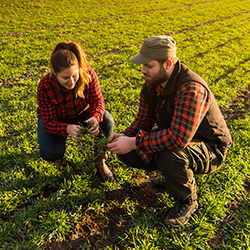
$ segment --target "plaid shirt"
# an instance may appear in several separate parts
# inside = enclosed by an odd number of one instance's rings
[[[91,77],[91,81],[90,82],[84,91],[85,98],[76,97],[75,89],[69,90],[63,87],[57,80],[55,76],[51,76],[48,74],[42,78],[38,86],[37,94],[38,106],[37,112],[38,116],[42,116],[44,120],[44,127],[47,132],[60,136],[68,136],[67,129],[68,125],[76,122],[79,115],[85,110],[89,109],[90,113],[90,117],[94,116],[98,122],[102,121],[105,108],[104,100],[101,92],[98,78],[94,70],[89,66],[89,73]]]
[[[208,91],[201,84],[194,82],[189,82],[182,85],[175,96],[175,108],[170,127],[169,128],[154,132],[150,132],[154,124],[153,117],[150,116],[148,104],[141,94],[140,97],[139,109],[136,117],[134,121],[124,132],[127,136],[136,136],[136,150],[143,160],[148,163],[152,160],[154,153],[159,151],[170,150],[177,148],[185,148],[195,134],[210,105],[211,99]],[[159,86],[156,89],[157,95],[159,96],[163,89]],[[156,106],[155,114],[157,119],[159,115],[158,108]]]

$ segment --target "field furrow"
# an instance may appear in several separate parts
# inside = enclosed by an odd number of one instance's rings
[[[250,214],[250,156],[249,152],[250,142],[250,81],[250,0],[233,1],[229,0],[112,0],[70,0],[8,0],[1,1],[0,12],[0,212],[0,250],[34,250],[51,249],[55,250],[84,249],[162,249],[212,249],[250,249],[250,226],[249,222]],[[216,98],[232,134],[233,142],[224,165],[217,171],[209,175],[197,175],[196,179],[198,187],[199,209],[193,216],[189,224],[180,229],[171,229],[164,226],[162,222],[169,208],[173,206],[173,200],[166,191],[163,178],[158,170],[152,173],[127,167],[119,161],[117,157],[109,152],[108,163],[115,177],[113,182],[100,183],[93,162],[93,151],[90,147],[93,138],[87,137],[88,145],[81,146],[68,137],[65,158],[62,165],[56,166],[40,158],[37,136],[37,85],[41,78],[47,73],[50,54],[56,43],[66,40],[79,41],[87,54],[89,63],[97,73],[105,101],[106,109],[112,114],[115,124],[115,132],[120,133],[134,120],[138,107],[140,90],[144,80],[140,66],[130,63],[129,59],[139,52],[143,40],[149,36],[167,34],[173,36],[177,43],[177,54],[180,60],[206,80]]]

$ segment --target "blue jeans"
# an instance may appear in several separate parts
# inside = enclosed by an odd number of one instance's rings
[[[43,118],[40,116],[38,119],[38,141],[39,145],[40,155],[44,160],[53,162],[62,158],[64,155],[66,148],[66,141],[67,137],[62,136],[58,136],[47,132],[44,128],[43,122]],[[110,136],[112,134],[114,126],[114,122],[112,117],[110,113],[109,112],[105,110],[103,120],[99,125],[103,132],[106,136]],[[85,112],[79,116],[78,121],[82,123],[89,118],[88,113],[89,112]],[[76,123],[77,125],[77,120]]]

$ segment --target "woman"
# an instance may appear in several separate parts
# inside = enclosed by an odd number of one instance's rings
[[[50,58],[50,72],[42,78],[38,86],[37,96],[38,102],[38,139],[40,150],[40,156],[45,160],[58,164],[61,160],[65,152],[66,139],[68,135],[75,141],[79,140],[81,126],[77,122],[85,123],[89,123],[91,128],[87,131],[96,137],[100,135],[100,127],[107,137],[112,133],[114,124],[112,116],[105,110],[105,103],[100,88],[98,78],[94,70],[89,66],[84,52],[78,43],[74,42],[60,42],[55,46]],[[113,179],[113,174],[105,163],[105,154],[100,154],[95,148],[95,165],[102,180]]]

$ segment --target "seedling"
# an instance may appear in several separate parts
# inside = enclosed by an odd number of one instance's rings
[[[108,150],[107,145],[110,141],[109,142],[108,138],[102,130],[103,129],[99,128],[100,132],[97,138],[96,136],[94,139],[88,131],[91,127],[91,125],[92,124],[88,123],[83,124],[79,122],[81,128],[79,132],[79,136],[83,138],[80,140],[79,141],[81,146],[85,147],[83,148],[92,147],[90,148],[94,147],[96,152],[99,152],[94,156],[97,157],[101,155],[104,155],[107,150]]]

